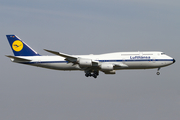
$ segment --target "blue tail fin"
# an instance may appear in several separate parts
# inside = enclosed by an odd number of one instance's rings
[[[7,38],[9,42],[10,46],[11,47],[13,52],[15,56],[38,56],[40,55],[29,46],[19,38],[15,35],[6,35]]]

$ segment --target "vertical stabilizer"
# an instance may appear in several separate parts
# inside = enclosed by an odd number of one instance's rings
[[[15,35],[6,35],[7,38],[9,42],[10,46],[11,47],[13,52],[15,56],[38,56],[40,55],[29,46],[19,38]]]

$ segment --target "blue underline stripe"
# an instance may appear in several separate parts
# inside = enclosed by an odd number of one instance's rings
[[[132,60],[99,60],[99,62],[123,62],[136,61],[173,61],[173,59],[147,59],[143,60],[145,59],[141,59],[139,60],[136,59]]]

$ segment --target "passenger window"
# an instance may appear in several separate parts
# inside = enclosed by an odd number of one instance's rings
[[[165,53],[161,53],[161,55],[165,55]]]

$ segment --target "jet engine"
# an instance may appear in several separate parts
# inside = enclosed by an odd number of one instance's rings
[[[104,64],[100,64],[102,65],[100,66],[102,71],[112,71],[113,69],[113,65],[112,64],[102,63]]]
[[[102,71],[106,74],[116,74],[116,71],[114,70],[110,71]]]
[[[90,59],[81,59],[81,57],[78,61],[78,62],[81,67],[91,67],[92,65],[92,60]]]

